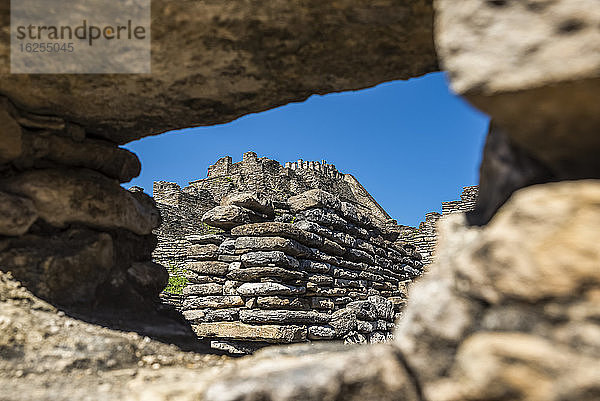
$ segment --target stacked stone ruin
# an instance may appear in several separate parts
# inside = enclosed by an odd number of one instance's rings
[[[0,265],[4,271],[9,271],[38,296],[62,306],[81,305],[114,305],[141,310],[151,310],[168,278],[166,270],[151,260],[151,254],[156,244],[156,238],[151,231],[160,225],[160,214],[153,200],[138,188],[128,191],[119,185],[138,175],[141,167],[137,156],[114,142],[91,135],[81,126],[64,118],[33,113],[18,107],[8,99],[0,96],[0,125],[2,129],[2,140],[0,146]]]
[[[406,285],[422,273],[421,256],[409,245],[403,247],[395,244],[396,234],[378,227],[373,219],[357,211],[355,206],[320,189],[306,191],[274,209],[271,201],[257,193],[238,193],[224,199],[221,205],[207,212],[203,219],[207,224],[221,229],[223,233],[187,236],[192,245],[188,249],[187,275],[189,282],[183,293],[183,312],[200,338],[213,338],[212,347],[245,354],[272,343],[290,343],[321,340],[341,340],[352,343],[383,342],[391,337],[396,320],[406,299]]]

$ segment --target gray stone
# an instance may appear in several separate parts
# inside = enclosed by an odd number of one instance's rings
[[[188,258],[195,260],[203,261],[212,260],[216,260],[219,255],[219,246],[212,244],[205,245],[193,245],[188,248],[187,253]]]
[[[211,226],[226,229],[230,229],[237,226],[249,223],[261,221],[263,218],[251,211],[234,205],[227,206],[218,206],[205,213],[202,217],[202,222]]]
[[[246,266],[250,267],[274,265],[278,267],[296,269],[300,266],[298,260],[292,257],[288,256],[282,251],[260,251],[256,252],[251,252],[241,255],[241,262]]]
[[[245,268],[232,271],[227,274],[227,278],[240,281],[256,281],[265,278],[277,278],[288,281],[304,279],[306,273],[292,271],[276,267],[256,267],[252,268]]]
[[[0,235],[13,236],[18,236],[26,233],[37,218],[37,213],[34,204],[29,199],[13,195],[0,191]]]
[[[186,310],[198,309],[211,308],[230,308],[244,305],[244,302],[242,298],[238,296],[224,296],[187,297],[183,303],[183,309]]]
[[[322,238],[315,234],[298,228],[292,224],[279,222],[263,222],[235,227],[231,232],[232,235],[240,237],[244,236],[271,237],[280,237],[292,239],[310,247],[319,247],[323,246],[323,238]]]
[[[223,285],[215,283],[206,283],[204,284],[197,284],[189,285],[183,289],[183,296],[197,295],[195,296],[216,295],[223,295]]]
[[[277,310],[271,310],[267,311],[261,310],[240,310],[240,318],[242,322],[252,324],[294,324],[329,323],[329,315],[312,311]]]
[[[305,246],[292,239],[277,237],[241,237],[236,239],[236,249],[238,253],[245,253],[249,251],[280,251],[295,257],[305,257],[311,254],[311,250]]]
[[[205,275],[211,275],[224,276],[228,273],[229,269],[229,264],[227,263],[216,261],[201,261],[199,262],[191,262],[186,265],[186,269],[198,274]]]
[[[313,326],[308,326],[308,338],[312,340],[330,340],[336,338],[336,333],[334,328],[330,326],[326,325],[317,325]]]
[[[273,208],[272,201],[262,193],[252,192],[244,192],[242,193],[235,193],[224,197],[221,201],[221,206],[233,205],[248,209],[260,214],[263,214],[271,218],[275,215]]]
[[[326,263],[318,262],[310,260],[300,260],[300,268],[308,272],[315,273],[329,273],[332,269],[331,265],[330,265]]]
[[[293,213],[295,213],[309,209],[320,208],[327,208],[336,210],[340,210],[341,206],[341,203],[339,199],[329,193],[319,189],[313,189],[296,196],[294,196],[288,199],[288,203]]]
[[[293,295],[304,294],[307,290],[303,287],[298,287],[279,283],[265,282],[263,283],[243,283],[237,290],[238,294],[246,296],[260,296],[283,295]]]
[[[224,235],[216,234],[206,234],[202,235],[194,234],[192,235],[188,235],[184,238],[193,244],[205,245],[210,244],[220,245],[224,241],[228,238]]]
[[[304,341],[306,339],[307,331],[306,327],[301,326],[287,325],[283,326],[279,325],[250,325],[238,322],[218,322],[216,323],[200,323],[192,326],[194,330],[199,337],[214,337],[230,339],[251,340],[258,341],[282,343],[288,343]]]
[[[127,268],[127,276],[133,283],[136,289],[142,294],[146,294],[152,298],[156,298],[159,294],[168,284],[169,274],[164,266],[150,261],[143,262],[134,262],[128,270]]]
[[[306,298],[293,297],[279,296],[271,296],[267,297],[257,297],[257,306],[262,309],[274,309],[297,310],[307,310],[311,309],[311,305]]]
[[[152,230],[160,224],[160,215],[153,203],[137,201],[136,196],[119,186],[117,182],[91,170],[69,169],[71,170],[35,170],[26,172],[11,178],[0,180],[0,188],[12,193],[26,197],[32,200],[40,217],[54,226],[63,227],[72,223],[81,223],[92,226],[111,229],[123,228],[140,235],[150,234]]]

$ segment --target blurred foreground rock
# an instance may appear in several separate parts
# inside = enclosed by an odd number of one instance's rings
[[[368,346],[333,344],[284,346],[264,349],[253,356],[224,362],[221,358],[181,352],[153,341],[92,326],[57,314],[54,308],[32,296],[3,274],[0,289],[1,305],[0,379],[6,400],[50,399],[203,400],[430,400],[434,401],[483,400],[596,400],[600,395],[600,372],[597,368],[600,355],[600,247],[600,182],[593,180],[540,185],[517,192],[486,228],[466,227],[463,215],[453,215],[443,221],[439,259],[424,278],[412,287],[406,315],[397,329],[395,344]]]

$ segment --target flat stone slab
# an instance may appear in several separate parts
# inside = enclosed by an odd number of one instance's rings
[[[183,309],[187,310],[209,308],[228,308],[240,306],[244,305],[243,299],[239,296],[232,296],[228,295],[226,296],[215,296],[193,297],[189,297],[184,300],[183,305]]]
[[[246,281],[246,282],[259,280],[263,278],[279,278],[283,280],[300,280],[305,279],[306,275],[305,273],[287,270],[279,267],[274,267],[265,266],[259,267],[245,268],[234,270],[228,273],[227,278],[233,280],[242,281]]]
[[[290,324],[299,323],[303,324],[328,323],[330,319],[330,315],[313,311],[274,310],[267,311],[261,310],[242,310],[239,315],[242,322],[252,324]]]
[[[306,288],[293,286],[280,283],[264,282],[266,283],[243,283],[237,290],[238,295],[251,296],[259,296],[282,295],[298,295],[306,293]]]
[[[200,296],[211,295],[219,295],[223,294],[223,285],[215,283],[207,283],[203,284],[197,284],[189,285],[183,289],[183,296],[196,295]]]
[[[277,237],[240,237],[236,239],[235,247],[237,253],[245,253],[249,251],[280,251],[295,257],[306,257],[312,253],[309,248],[292,239]]]
[[[239,226],[232,229],[231,234],[238,237],[245,236],[266,236],[290,238],[310,247],[320,247],[323,243],[323,238],[313,233],[306,231],[294,226],[293,224],[280,222],[265,222]]]
[[[229,267],[229,263],[222,262],[216,261],[200,261],[198,262],[191,262],[186,265],[186,268],[191,271],[203,275],[213,275],[224,276],[228,273]]]
[[[251,252],[241,255],[241,262],[246,266],[252,267],[274,265],[279,267],[296,269],[300,266],[298,260],[288,255],[281,251],[258,251],[256,252]]]
[[[200,337],[214,337],[230,339],[249,340],[282,343],[289,343],[305,341],[307,337],[307,328],[303,326],[288,325],[284,326],[278,325],[253,325],[237,322],[220,322],[216,323],[201,323],[196,325],[192,325],[194,332]]]

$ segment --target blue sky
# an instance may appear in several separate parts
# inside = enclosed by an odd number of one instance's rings
[[[253,150],[261,157],[268,157],[282,162],[298,160],[325,160],[336,165],[339,171],[353,174],[399,224],[416,225],[423,219],[426,212],[440,210],[442,201],[458,199],[463,186],[476,184],[481,154],[489,119],[449,91],[444,73],[434,73],[417,79],[387,83],[365,90],[311,97],[303,103],[295,103],[264,112],[245,116],[228,124],[175,131],[133,142],[125,146],[137,154],[142,162],[142,174],[126,186],[138,185],[151,194],[153,181],[160,180],[176,182],[184,187],[190,181],[205,177],[208,166],[224,155],[231,155],[234,161],[240,161],[244,152]]]

